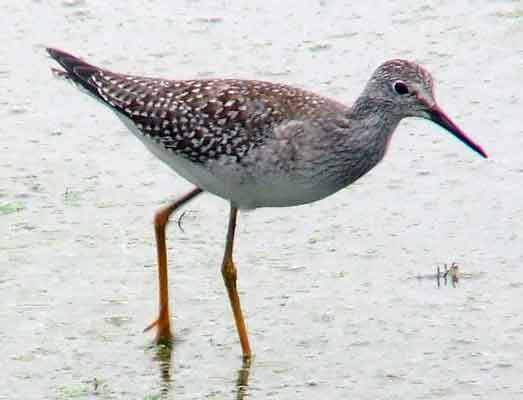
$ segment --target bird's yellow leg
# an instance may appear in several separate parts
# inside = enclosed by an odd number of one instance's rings
[[[165,233],[169,218],[173,212],[195,197],[203,191],[199,188],[196,188],[173,202],[159,209],[155,214],[154,223],[156,238],[158,265],[159,289],[159,317],[145,329],[144,332],[156,327],[157,331],[155,342],[159,344],[171,345],[173,337],[170,326],[169,307],[168,280],[166,245]]]
[[[228,228],[224,256],[222,266],[222,274],[228,294],[241,344],[244,359],[250,359],[252,354],[250,349],[249,340],[241,308],[239,296],[237,290],[237,272],[232,258],[234,238],[238,209],[231,204]]]

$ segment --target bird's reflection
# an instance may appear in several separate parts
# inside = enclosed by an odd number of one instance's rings
[[[173,345],[158,345],[155,349],[155,355],[154,359],[157,363],[160,374],[161,381],[160,387],[161,399],[167,399],[170,393],[172,380],[171,375],[172,358],[173,350]]]
[[[248,382],[250,373],[251,363],[252,360],[250,359],[244,359],[242,367],[238,370],[238,374],[236,382],[236,395],[235,400],[243,400],[248,394]]]
[[[176,373],[173,369],[174,358],[173,360],[174,345],[168,346],[164,345],[155,346],[154,359],[158,365],[159,375],[161,381],[160,388],[160,399],[172,399],[176,398],[176,393],[171,393],[173,387],[174,377]],[[243,400],[247,398],[248,394],[248,383],[252,359],[243,359],[241,367],[236,372],[235,388],[231,391],[234,393],[233,399],[238,400]]]

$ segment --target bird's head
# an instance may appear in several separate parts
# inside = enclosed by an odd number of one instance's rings
[[[367,94],[381,98],[389,104],[400,119],[407,117],[418,117],[430,120],[442,127],[474,151],[487,159],[487,155],[483,149],[473,141],[444,113],[435,100],[433,88],[433,79],[429,72],[419,65],[405,60],[395,59],[386,62],[379,66],[373,74],[367,89]]]

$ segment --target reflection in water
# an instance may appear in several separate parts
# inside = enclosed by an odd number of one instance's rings
[[[441,287],[441,283],[443,280],[444,285],[447,286],[449,277],[453,287],[456,287],[460,280],[460,277],[463,275],[460,271],[459,265],[454,262],[450,265],[450,268],[448,268],[447,264],[444,264],[444,272],[438,265],[436,270],[436,274],[432,274],[424,275],[419,274],[415,277],[420,281],[426,279],[432,280],[435,279],[439,289]],[[479,276],[476,274],[466,274],[470,277]]]
[[[166,399],[170,391],[171,387],[171,372],[172,358],[173,346],[165,345],[157,345],[156,348],[156,353],[154,359],[158,364],[161,380],[160,390],[162,399]]]
[[[447,283],[447,277],[450,276],[452,284],[453,287],[457,287],[456,286],[459,281],[460,272],[459,271],[459,266],[454,261],[451,265],[450,269],[447,269],[447,264],[444,264],[445,271],[443,275],[443,276],[445,280],[445,286]]]
[[[172,365],[173,361],[172,356],[173,350],[173,346],[160,345],[155,347],[155,354],[154,359],[158,364],[161,379],[160,392],[160,399],[172,399],[177,395],[174,393],[169,396],[172,386]],[[242,400],[248,397],[248,383],[251,365],[251,359],[244,359],[241,367],[237,372],[237,376],[234,390],[231,391],[235,393],[234,400]]]
[[[238,371],[238,375],[236,383],[236,400],[243,400],[247,396],[248,390],[248,382],[250,371],[251,363],[251,359],[249,358],[243,360],[243,365]]]

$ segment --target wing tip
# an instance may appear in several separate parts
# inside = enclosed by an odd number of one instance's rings
[[[78,87],[86,90],[97,96],[98,92],[91,80],[92,76],[101,70],[100,68],[96,67],[69,53],[53,47],[46,47],[46,50],[50,57],[58,63],[61,68],[57,68],[51,67],[51,71],[54,77],[67,81]]]
[[[52,58],[57,60],[63,58],[79,59],[79,58],[63,50],[59,49],[58,48],[49,46],[50,47],[44,47],[47,52]]]
[[[65,79],[70,79],[70,74],[66,71],[57,68],[51,67],[51,72],[56,78]]]
[[[76,75],[76,68],[82,67],[94,71],[100,70],[100,68],[90,64],[78,57],[57,48],[51,47],[46,47],[46,50],[50,57],[63,67],[68,73],[72,75]]]

